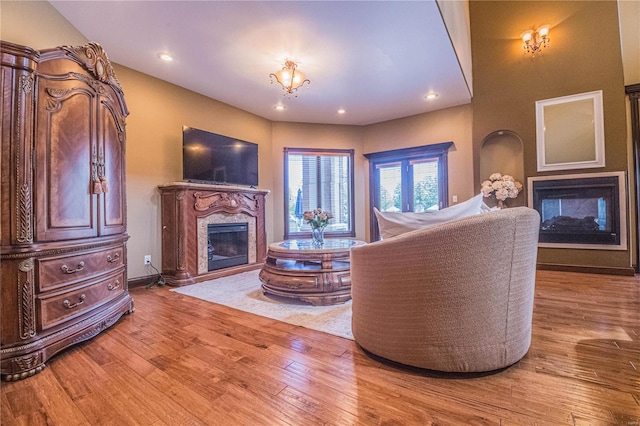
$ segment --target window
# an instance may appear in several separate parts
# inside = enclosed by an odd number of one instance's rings
[[[448,206],[447,153],[453,142],[374,153],[364,155],[368,158],[370,165],[370,202],[371,226],[370,231],[372,242],[379,239],[378,225],[373,212],[373,206],[381,211],[418,212],[437,210]]]
[[[353,174],[354,150],[325,150],[294,148],[284,148],[285,183],[285,239],[296,238],[311,238],[311,228],[302,219],[303,212],[318,208],[332,213],[334,217],[325,231],[326,236],[355,237],[354,216],[354,181]]]

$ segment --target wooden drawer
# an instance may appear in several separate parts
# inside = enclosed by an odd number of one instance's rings
[[[39,292],[51,291],[58,288],[76,283],[91,278],[97,274],[101,274],[120,268],[124,263],[124,245],[119,245],[111,248],[85,251],[78,253],[47,257],[36,260],[36,269],[38,288]]]
[[[85,285],[79,286],[64,292],[54,292],[44,295],[39,295],[36,299],[37,310],[40,314],[39,317],[39,326],[40,330],[45,330],[88,312],[98,307],[122,294],[126,285],[126,274],[123,268],[119,272],[110,275],[98,281],[90,281]]]
[[[337,285],[338,288],[351,288],[351,275],[350,270],[349,272],[336,273],[335,278]]]
[[[266,264],[260,273],[260,280],[268,287],[275,289],[281,289],[285,291],[310,292],[317,292],[323,290],[323,285],[321,279],[321,274],[309,274],[305,275],[301,274],[295,274],[283,272],[276,269],[270,269]]]

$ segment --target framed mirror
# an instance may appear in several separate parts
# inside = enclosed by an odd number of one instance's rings
[[[605,167],[605,157],[603,112],[602,91],[594,91],[585,93],[543,100],[536,102],[536,131],[537,153],[537,170],[542,171]]]

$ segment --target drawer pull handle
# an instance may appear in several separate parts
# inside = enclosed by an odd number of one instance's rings
[[[63,273],[70,274],[83,270],[84,268],[85,263],[82,261],[81,262],[80,261],[75,269],[70,269],[66,264],[62,265],[60,269],[61,269]]]
[[[119,261],[120,259],[120,253],[116,253],[114,256],[108,255],[107,256],[107,262],[111,263],[115,263]]]
[[[67,309],[72,309],[84,303],[86,296],[85,294],[81,294],[77,303],[72,303],[68,300],[66,298],[63,302],[63,306]]]
[[[108,287],[107,285],[109,291],[113,291],[118,289],[119,287],[120,289],[120,282],[121,281],[117,280],[115,281],[115,285],[111,283],[108,283]]]

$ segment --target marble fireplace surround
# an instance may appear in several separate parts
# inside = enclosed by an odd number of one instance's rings
[[[231,214],[221,213],[215,213],[206,217],[197,219],[198,260],[198,274],[203,274],[208,272],[207,242],[208,236],[208,224],[225,224],[248,223],[248,264],[256,263],[256,218],[244,213]]]

